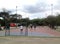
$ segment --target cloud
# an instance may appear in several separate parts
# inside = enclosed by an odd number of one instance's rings
[[[22,11],[29,13],[36,13],[45,12],[47,10],[46,7],[47,5],[44,3],[38,3],[35,5],[26,5],[24,6],[24,10]]]
[[[33,19],[33,18],[42,18],[42,17],[45,17],[51,14],[51,3],[53,3],[53,10],[54,10],[54,13],[56,13],[56,12],[60,12],[60,0],[0,0],[0,9],[2,8],[5,8],[12,11],[12,13],[16,13],[16,6],[18,6],[17,10],[19,10],[17,11],[18,14],[21,14],[23,18],[24,17],[25,18],[25,17],[29,17],[30,18]],[[46,15],[47,12],[47,15]],[[57,2],[58,1],[58,2]],[[1,11],[1,10],[0,10]],[[54,15],[55,15],[55,14]]]
[[[58,0],[56,5],[54,7],[54,3],[53,5],[55,10],[60,10],[60,0]]]

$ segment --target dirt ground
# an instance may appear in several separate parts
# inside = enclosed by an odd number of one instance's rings
[[[0,37],[0,44],[60,44],[60,38],[47,38],[35,37],[19,37],[21,36],[17,37],[16,36],[10,37],[11,36],[7,37]]]

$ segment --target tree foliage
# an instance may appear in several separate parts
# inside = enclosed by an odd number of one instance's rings
[[[56,26],[60,25],[60,14],[57,15],[59,16],[53,16],[51,15],[46,18],[38,19],[40,18],[36,19],[33,19],[31,20],[28,18],[17,19],[14,17],[10,18],[10,13],[7,11],[4,11],[0,12],[0,17],[3,17],[5,19],[3,20],[0,19],[0,23],[3,25],[5,22],[5,21],[9,20],[9,22],[17,23],[19,23],[23,25],[28,26],[28,25],[33,24],[34,26],[34,24],[39,26],[48,25],[52,26]],[[13,15],[17,15],[15,14],[13,14]],[[17,21],[18,22],[16,22],[16,21]],[[11,15],[12,15],[12,14],[11,14]]]

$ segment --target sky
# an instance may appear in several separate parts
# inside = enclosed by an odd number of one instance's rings
[[[12,11],[12,13],[16,13],[16,5],[17,7],[17,13],[21,15],[22,15],[23,18],[28,18],[32,19],[39,18],[45,18],[50,15],[51,15],[52,11],[54,16],[55,15],[56,17],[57,13],[60,13],[60,0],[0,0],[0,11],[4,8],[8,10]],[[53,3],[53,7],[52,5]]]

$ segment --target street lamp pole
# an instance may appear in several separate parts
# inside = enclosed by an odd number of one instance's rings
[[[16,7],[16,16],[17,14],[17,5]]]
[[[53,15],[53,4],[51,4],[51,15]]]
[[[16,7],[16,28],[17,26],[17,5]]]

